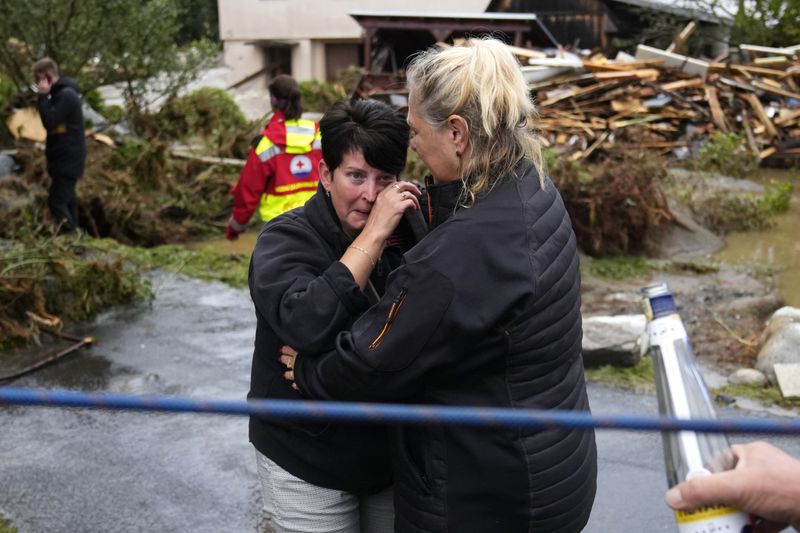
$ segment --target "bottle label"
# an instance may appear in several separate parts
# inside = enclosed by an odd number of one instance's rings
[[[719,505],[702,507],[693,511],[675,511],[676,519],[679,533],[751,533],[752,529],[748,515],[735,508]]]

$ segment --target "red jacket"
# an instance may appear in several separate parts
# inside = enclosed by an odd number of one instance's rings
[[[231,227],[242,232],[258,206],[261,220],[266,221],[286,211],[302,205],[313,195],[317,188],[319,178],[318,169],[321,158],[321,139],[318,123],[308,119],[294,119],[286,120],[282,112],[276,112],[259,137],[254,140],[245,166],[236,185],[230,190],[235,197]]]

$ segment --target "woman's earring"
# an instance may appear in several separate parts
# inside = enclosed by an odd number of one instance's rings
[[[326,190],[325,193],[328,198],[332,197],[331,196],[331,194],[329,190]]]
[[[455,154],[457,158],[461,159],[461,153],[458,149]]]

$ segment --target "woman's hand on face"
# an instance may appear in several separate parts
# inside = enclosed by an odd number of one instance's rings
[[[299,390],[297,386],[294,382],[294,376],[293,371],[298,353],[296,350],[287,345],[281,347],[278,360],[287,367],[287,371],[283,373],[284,379],[292,382],[292,389]]]
[[[364,232],[374,232],[382,237],[381,241],[387,239],[396,228],[407,209],[420,210],[419,198],[421,192],[413,183],[398,181],[387,187],[378,195],[370,213]]]

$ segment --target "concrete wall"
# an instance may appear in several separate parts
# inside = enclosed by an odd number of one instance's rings
[[[418,12],[485,12],[489,0],[384,0],[218,0],[220,36],[224,43],[224,56],[226,64],[232,69],[229,84],[233,84],[264,68],[266,60],[263,47],[270,41],[278,41],[291,46],[291,74],[301,81],[311,79],[325,80],[326,76],[326,63],[330,64],[325,51],[325,43],[361,42],[362,36],[361,28],[347,13],[356,10],[368,10]],[[268,75],[247,85],[264,86]]]

